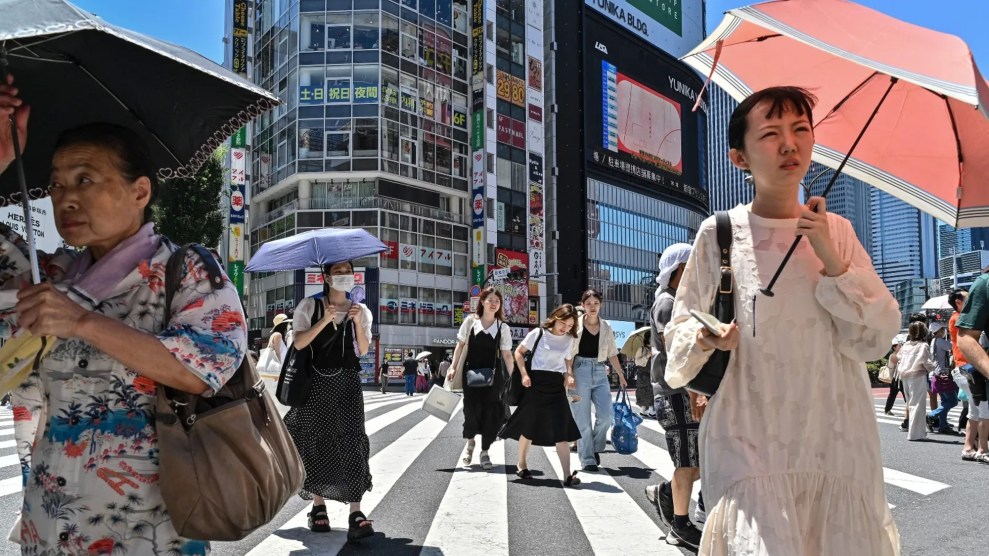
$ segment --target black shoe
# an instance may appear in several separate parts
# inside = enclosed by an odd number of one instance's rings
[[[928,432],[933,433],[935,429],[934,427],[938,425],[938,418],[927,415],[926,418],[926,424]]]
[[[666,539],[668,544],[676,546],[686,546],[694,549],[698,549],[701,540],[702,532],[690,521],[687,526],[679,528],[675,527],[671,527],[670,531]]]
[[[352,512],[349,518],[349,526],[347,536],[347,541],[354,541],[366,538],[373,535],[374,531],[372,525],[372,521],[368,520],[362,512]]]
[[[591,465],[587,465],[583,467],[583,471],[586,472],[591,473],[595,473],[599,472],[599,468],[598,465],[592,464]]]
[[[938,429],[935,433],[952,436],[958,436],[963,434],[957,431],[949,426],[948,428],[944,429]]]
[[[674,515],[674,509],[671,486],[669,482],[665,482],[660,484],[647,486],[645,490],[647,499],[655,505],[662,521],[668,527],[672,527]]]

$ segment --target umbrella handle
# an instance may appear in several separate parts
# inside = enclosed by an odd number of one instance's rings
[[[41,284],[38,258],[35,243],[35,235],[30,210],[29,196],[27,187],[26,176],[23,163],[23,153],[21,152],[15,114],[9,117],[15,159],[14,162],[18,177],[22,198],[22,206],[25,225],[25,232],[28,248],[33,284]],[[0,51],[0,78],[6,84],[9,74],[9,63],[5,51]]]

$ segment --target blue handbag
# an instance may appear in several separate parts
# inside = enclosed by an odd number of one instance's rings
[[[614,422],[611,434],[612,445],[617,453],[627,455],[636,453],[638,444],[637,427],[643,420],[638,414],[633,411],[628,401],[628,396],[625,388],[621,388],[616,395],[616,399],[613,404]]]

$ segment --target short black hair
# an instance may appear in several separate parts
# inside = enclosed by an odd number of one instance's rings
[[[127,127],[108,123],[98,122],[83,125],[62,132],[56,142],[55,151],[71,146],[93,146],[105,148],[113,154],[116,159],[116,167],[127,181],[132,182],[141,177],[147,177],[151,184],[151,196],[142,216],[145,224],[153,219],[153,206],[158,191],[157,168],[152,159],[149,148],[137,133]]]
[[[956,303],[960,300],[964,300],[965,291],[961,289],[955,289],[949,294],[948,299],[949,304],[953,310],[957,309]]]
[[[807,117],[813,127],[813,108],[817,102],[817,98],[804,88],[792,86],[779,86],[763,89],[754,93],[741,102],[735,109],[730,118],[728,126],[728,142],[731,149],[744,150],[744,139],[748,126],[747,116],[756,106],[765,101],[770,103],[770,108],[767,114],[770,118],[781,117],[784,112],[794,109],[798,115]]]
[[[925,324],[929,321],[928,317],[925,313],[921,312],[912,313],[909,317],[908,323],[921,322]]]

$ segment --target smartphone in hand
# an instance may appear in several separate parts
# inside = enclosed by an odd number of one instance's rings
[[[701,323],[709,333],[715,336],[720,336],[722,332],[719,326],[720,322],[717,318],[708,313],[692,309],[689,312],[691,316]]]

